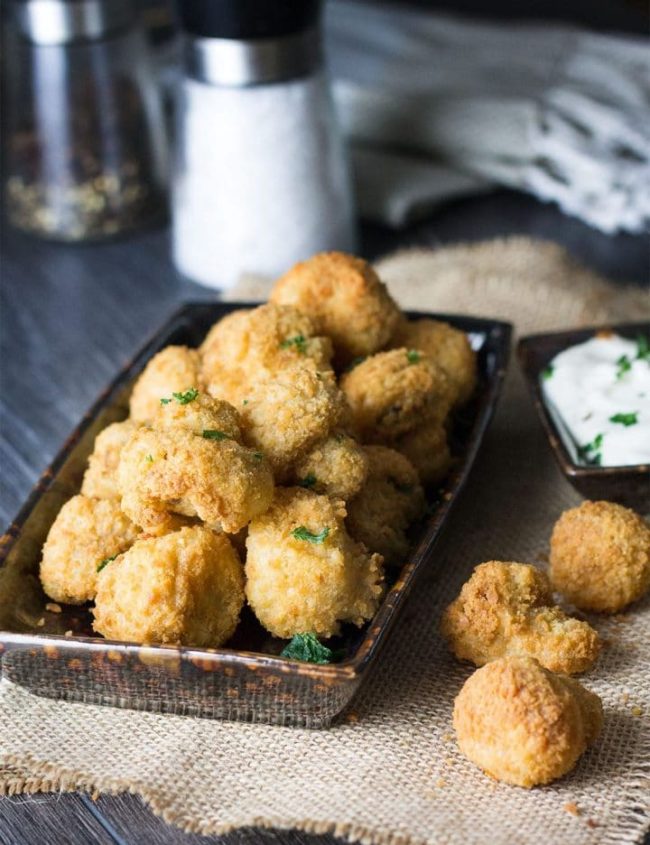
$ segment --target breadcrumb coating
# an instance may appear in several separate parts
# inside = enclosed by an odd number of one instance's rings
[[[163,643],[217,647],[230,638],[236,628],[244,601],[243,568],[235,550],[227,537],[200,526],[192,526],[160,537],[143,539],[134,544],[131,549],[103,568],[99,575],[94,620],[94,629],[107,638],[142,643]]]
[[[184,346],[168,346],[155,355],[148,363],[133,387],[130,402],[131,419],[137,422],[148,422],[153,419],[160,405],[161,398],[171,396],[173,392],[182,392],[192,388],[201,388],[199,353],[195,350]]]
[[[240,413],[244,442],[264,453],[270,463],[277,481],[283,481],[289,477],[292,465],[337,425],[342,416],[345,402],[332,373],[320,373],[304,366],[294,366],[278,372],[275,376],[258,380],[249,386],[246,404],[241,406]]]
[[[444,419],[449,409],[449,382],[445,372],[426,355],[404,348],[377,353],[359,364],[341,378],[340,385],[350,405],[353,425],[362,442],[376,443],[390,445],[393,440],[419,427],[422,423],[435,419]]]
[[[426,486],[438,485],[448,474],[452,464],[452,459],[448,444],[446,427],[439,421],[434,419],[420,424],[418,427],[395,440],[393,447],[407,457],[417,471],[422,484]]]
[[[298,633],[311,632],[326,638],[339,633],[341,623],[349,622],[359,626],[374,615],[382,595],[383,575],[381,556],[370,554],[350,537],[345,526],[345,508],[343,503],[301,488],[277,488],[272,506],[265,514],[251,521],[247,542],[246,577],[246,593],[248,601],[261,624],[275,636],[289,638]]]
[[[552,533],[550,555],[550,575],[555,588],[566,596],[573,604],[582,609],[610,613],[614,613],[643,596],[650,588],[650,526],[635,512],[620,505],[604,501],[585,501],[578,507],[564,512],[555,525]]]
[[[465,332],[455,328],[445,322],[426,318],[426,319],[400,321],[391,342],[394,346],[420,350],[432,358],[447,374],[451,387],[450,397],[452,406],[457,407],[466,403],[474,391],[477,383],[477,364],[476,355]]]
[[[268,507],[272,499],[273,481],[271,470],[263,454],[242,444],[238,429],[236,412],[224,402],[200,395],[195,400],[184,404],[174,401],[160,407],[152,427],[143,426],[135,431],[122,450],[118,473],[123,509],[135,522],[151,533],[162,534],[179,526],[178,516],[197,517],[212,527],[234,534]]]
[[[467,680],[455,701],[453,720],[460,750],[474,763],[491,776],[506,783],[527,788],[548,783],[568,773],[589,745],[594,743],[602,729],[603,716],[600,698],[573,679],[547,671],[534,659],[526,657],[506,657],[494,661],[479,669]]]
[[[270,296],[272,302],[293,306],[311,317],[318,331],[330,337],[334,343],[335,357],[339,366],[344,365],[356,357],[375,353],[387,344],[400,318],[400,310],[371,266],[363,259],[339,252],[319,253],[303,262],[297,264],[276,282]]]
[[[94,598],[97,586],[97,567],[102,560],[122,552],[129,548],[138,536],[139,530],[121,510],[118,500],[91,498],[84,495],[76,495],[63,505],[51,527],[43,548],[40,566],[40,578],[45,593],[55,601],[70,604],[81,604]]]
[[[554,606],[550,584],[546,575],[535,567],[527,564],[492,561],[477,566],[458,597],[443,613],[441,630],[458,659],[467,659],[480,666],[494,659],[509,656],[528,656],[536,658],[548,670],[569,674],[586,671],[593,665],[600,651],[600,642],[597,632],[587,623],[567,616],[558,606]]]
[[[380,446],[364,446],[369,466],[367,482],[358,494],[346,505],[348,513],[346,523],[350,533],[354,539],[363,543],[369,550],[381,554],[388,565],[402,565],[406,560],[411,544],[407,536],[408,527],[423,513],[425,502],[424,495],[417,472],[405,456],[392,449]]]
[[[229,314],[214,325],[200,348],[202,363],[202,376],[211,394],[232,401],[238,407],[242,388],[252,381],[291,366],[309,362],[315,370],[331,370],[332,344],[329,338],[318,336],[311,319],[293,307],[268,303],[253,309],[243,309]]]
[[[293,483],[347,502],[360,491],[367,479],[369,462],[365,450],[351,436],[339,431],[319,442],[292,468],[292,479]]]
[[[124,420],[110,425],[98,434],[95,440],[93,452],[89,458],[88,467],[84,475],[81,491],[83,495],[90,497],[108,499],[112,498],[119,499],[121,495],[119,488],[117,474],[121,450],[133,431],[137,428],[137,424],[130,420]]]

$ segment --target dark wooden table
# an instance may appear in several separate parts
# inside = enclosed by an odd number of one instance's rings
[[[0,519],[7,524],[41,472],[94,397],[151,332],[184,300],[214,297],[215,293],[179,280],[169,261],[168,236],[165,231],[146,233],[118,243],[100,246],[68,247],[33,240],[4,228],[2,234],[1,437],[0,446]],[[615,279],[648,285],[648,242],[645,238],[628,236],[607,237],[526,196],[503,191],[458,203],[437,212],[426,222],[399,233],[366,224],[362,231],[362,253],[370,258],[395,248],[412,245],[434,245],[461,240],[475,240],[511,234],[526,234],[556,241],[566,246],[573,255]],[[134,796],[101,796],[97,801],[80,794],[3,798],[0,802],[0,843],[6,845],[64,843],[117,843],[121,845],[224,843],[242,845],[333,845],[333,837],[312,837],[301,834],[246,831],[220,838],[187,835],[164,824]]]

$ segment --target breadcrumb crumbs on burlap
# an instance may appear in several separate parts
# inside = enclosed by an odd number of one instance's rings
[[[568,803],[564,804],[563,809],[568,813],[577,817],[581,815],[581,812],[577,804],[573,802]]]

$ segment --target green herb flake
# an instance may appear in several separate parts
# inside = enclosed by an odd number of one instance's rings
[[[319,533],[315,534],[310,531],[304,526],[299,526],[291,532],[291,536],[295,538],[295,539],[307,541],[314,544],[322,544],[328,536],[330,532],[329,527],[323,528]]]
[[[313,473],[309,473],[306,477],[298,481],[298,486],[308,489],[313,488],[317,482],[317,478]]]
[[[542,372],[542,377],[544,380],[548,380],[553,376],[554,370],[554,366],[550,363]]]
[[[646,336],[642,335],[637,335],[637,351],[636,360],[644,360],[650,362],[650,342]]]
[[[627,355],[623,355],[616,361],[617,367],[616,379],[619,380],[623,377],[624,374],[630,371],[632,365],[630,360]]]
[[[145,460],[150,463],[154,461],[153,457],[151,454],[147,454],[149,455],[146,455]]]
[[[249,400],[248,399],[244,399],[242,402],[243,405],[245,406],[249,404]]]
[[[220,442],[225,440],[229,440],[233,439],[231,436],[224,432],[219,430],[202,430],[202,437],[206,439]]]
[[[163,405],[168,405],[174,398],[180,405],[185,405],[193,401],[198,397],[199,393],[198,389],[194,388],[191,388],[183,392],[173,392],[171,398],[161,398],[159,402]]]
[[[593,441],[578,448],[578,454],[580,458],[591,464],[600,465],[602,457],[600,450],[602,446],[603,438],[603,434],[601,433],[596,435]]]
[[[280,343],[280,349],[286,349],[294,347],[299,354],[306,354],[307,342],[303,334],[299,334],[284,340]]]
[[[409,364],[415,364],[419,362],[421,358],[421,353],[417,350],[407,350],[407,359]]]
[[[96,566],[96,572],[98,573],[102,571],[109,563],[115,560],[118,556],[118,554],[102,559]]]
[[[621,424],[627,427],[634,425],[638,423],[638,412],[631,412],[629,413],[618,413],[610,417],[609,420],[610,422],[617,423]]]
[[[264,454],[261,452],[257,451],[253,453],[253,457],[257,460],[259,461],[263,459],[264,458]]]
[[[329,664],[338,656],[329,648],[321,643],[314,633],[299,633],[294,636],[286,647],[281,651],[281,656],[290,659],[316,664]]]

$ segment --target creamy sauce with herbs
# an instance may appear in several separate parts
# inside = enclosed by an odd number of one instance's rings
[[[626,339],[614,334],[608,335],[603,334],[565,350],[557,355],[541,376],[545,398],[555,409],[564,422],[578,448],[580,462],[607,466],[618,466],[650,463],[650,338],[640,337],[635,341]]]

